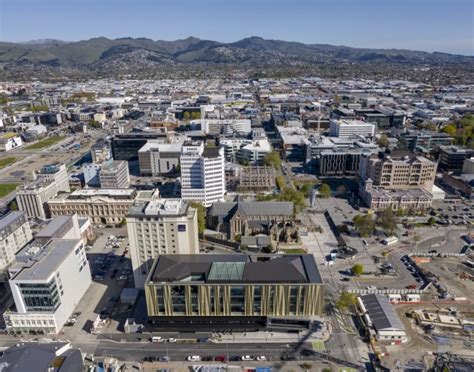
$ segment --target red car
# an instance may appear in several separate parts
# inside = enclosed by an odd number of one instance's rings
[[[417,287],[417,285],[414,284],[406,286],[407,289],[416,289]]]
[[[226,357],[224,355],[220,355],[215,357],[215,361],[221,362],[225,362],[226,361]]]

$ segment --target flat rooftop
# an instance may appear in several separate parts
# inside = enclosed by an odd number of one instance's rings
[[[51,275],[69,255],[75,248],[80,241],[79,239],[52,239],[43,250],[43,252],[35,257],[34,262],[31,266],[24,268],[12,279],[16,281],[26,281],[33,280],[46,281]]]
[[[313,256],[308,254],[302,255],[252,255],[230,254],[214,254],[212,255],[162,255],[157,258],[148,279],[148,283],[179,283],[188,284],[193,282],[200,283],[292,283],[323,284],[323,281]]]
[[[12,224],[18,221],[24,217],[26,213],[23,211],[12,211],[0,218],[0,233],[7,227],[8,227]]]
[[[65,215],[61,216],[58,216],[54,218],[41,230],[36,234],[36,237],[49,237],[56,233],[60,228],[66,224],[72,219],[72,215]]]
[[[177,216],[186,215],[188,209],[189,203],[180,199],[155,199],[151,201],[143,200],[135,202],[129,210],[128,215],[136,217],[155,216]]]

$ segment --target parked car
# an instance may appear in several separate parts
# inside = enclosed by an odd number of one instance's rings
[[[241,358],[242,361],[251,361],[254,359],[249,355],[243,355]]]
[[[201,361],[201,357],[196,355],[191,355],[187,357],[186,360],[189,361],[193,362],[197,362]]]
[[[226,361],[226,357],[223,355],[219,355],[215,357],[214,360],[220,362],[224,362]]]
[[[258,361],[265,361],[267,360],[265,356],[261,355],[263,356],[257,356],[256,359]]]

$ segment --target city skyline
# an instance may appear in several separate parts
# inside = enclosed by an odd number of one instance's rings
[[[465,0],[446,1],[438,0],[428,2],[424,0],[379,2],[371,0],[364,0],[356,4],[346,0],[331,2],[323,0],[314,1],[302,0],[296,5],[284,0],[272,1],[262,0],[255,4],[247,0],[241,0],[228,4],[213,0],[197,3],[187,0],[181,0],[177,2],[140,0],[132,3],[127,0],[118,0],[105,4],[87,0],[73,1],[73,16],[70,2],[64,4],[57,0],[36,1],[32,0],[1,0],[0,5],[0,41],[23,42],[41,39],[55,39],[67,41],[79,41],[101,36],[113,39],[124,37],[143,37],[155,40],[170,40],[183,39],[190,36],[223,42],[231,42],[252,36],[278,40],[295,41],[307,44],[321,44],[342,45],[359,48],[405,49],[431,52],[435,51],[455,54],[472,55],[474,50],[473,37],[472,3]],[[403,21],[397,16],[403,13]]]

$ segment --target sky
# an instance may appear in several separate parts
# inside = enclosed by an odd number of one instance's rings
[[[0,40],[15,42],[50,38],[68,41],[76,41],[102,36],[110,38],[129,37],[144,37],[156,40],[174,40],[191,36],[224,42],[236,41],[249,36],[259,36],[270,39],[372,48],[395,48],[474,55],[474,0],[469,0],[0,0]]]

